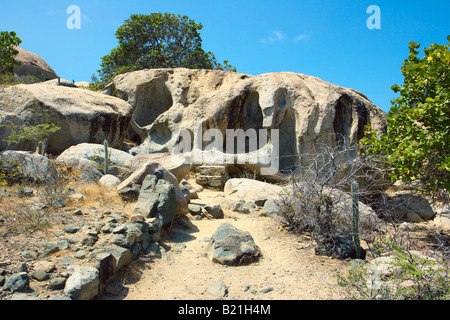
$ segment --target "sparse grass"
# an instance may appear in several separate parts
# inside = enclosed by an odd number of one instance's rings
[[[104,205],[108,207],[120,206],[124,205],[117,193],[117,190],[113,188],[109,188],[98,184],[99,183],[83,183],[85,184],[80,184],[77,188],[78,191],[85,195],[84,199],[80,200],[79,204],[83,206],[98,205]]]

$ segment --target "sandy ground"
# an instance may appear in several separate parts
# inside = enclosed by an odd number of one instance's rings
[[[227,287],[228,293],[223,299],[254,300],[312,300],[343,299],[342,293],[337,286],[336,272],[346,270],[348,263],[325,257],[316,256],[311,241],[280,229],[280,224],[271,218],[233,212],[224,210],[225,219],[212,220],[208,219],[196,220],[190,215],[177,221],[169,237],[161,244],[167,251],[160,259],[155,258],[150,261],[136,261],[121,278],[122,288],[119,295],[105,295],[101,299],[148,300],[209,300],[219,299],[207,291],[210,286],[221,282]],[[224,266],[213,262],[207,254],[208,240],[222,222],[228,222],[239,229],[250,232],[262,252],[262,259],[249,265],[236,267]],[[192,203],[201,204],[218,203],[224,193],[207,190],[199,193],[200,199],[193,200]]]

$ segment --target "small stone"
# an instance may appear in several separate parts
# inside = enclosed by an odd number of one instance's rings
[[[80,259],[84,259],[86,256],[86,252],[84,250],[80,250],[75,254],[75,258]]]
[[[140,215],[135,215],[133,216],[132,216],[130,220],[132,221],[130,222],[144,222],[145,220],[144,216]]]
[[[101,228],[101,232],[106,234],[111,233],[111,229],[112,229],[110,225],[106,225]]]
[[[208,212],[209,216],[210,214],[213,218],[218,219],[222,219],[224,218],[224,214],[222,209],[220,205],[208,205],[203,208]]]
[[[260,291],[260,292],[265,294],[266,293],[273,291],[275,289],[272,287],[269,287],[265,288],[261,290]]]
[[[54,253],[59,251],[59,249],[57,245],[51,242],[46,242],[45,240],[42,244],[42,248],[44,252],[44,254],[49,254]]]
[[[115,234],[119,234],[123,233],[127,231],[127,226],[125,225],[120,225],[116,227],[111,231]]]
[[[222,298],[226,296],[228,292],[226,285],[222,283],[216,283],[208,288],[207,291],[212,295],[217,298]]]
[[[255,202],[254,202],[256,206],[263,207],[267,199],[257,199],[259,200],[255,200]]]
[[[77,226],[67,226],[63,228],[63,231],[67,233],[72,234],[77,233],[81,228]]]
[[[74,215],[81,216],[83,215],[83,212],[80,210],[76,210],[74,213]]]
[[[110,241],[111,243],[119,246],[125,248],[129,248],[130,246],[130,242],[128,238],[125,235],[121,234],[114,234],[110,239]]]
[[[34,270],[30,275],[31,278],[38,281],[44,281],[49,279],[49,275],[43,270]]]
[[[55,295],[51,296],[48,300],[70,300],[70,301],[72,300],[68,297],[66,296]]]
[[[64,277],[58,277],[54,278],[49,281],[48,288],[51,290],[60,290],[64,289],[66,281],[66,278]]]
[[[28,250],[28,249],[24,251],[21,255],[22,258],[30,260],[36,260],[38,257],[38,253],[34,251]]]
[[[66,250],[70,248],[70,242],[66,239],[61,239],[63,240],[58,240],[56,244],[56,246],[57,246],[59,250]]]
[[[108,219],[107,222],[107,223],[112,224],[116,224],[118,222],[116,218],[112,217]]]
[[[189,204],[188,206],[189,212],[192,214],[190,215],[196,216],[201,215],[202,212],[201,208],[203,208],[199,205],[193,204]]]
[[[36,300],[41,300],[40,298],[35,295],[31,294],[21,293],[16,293],[12,295],[10,299],[14,301],[19,301]]]

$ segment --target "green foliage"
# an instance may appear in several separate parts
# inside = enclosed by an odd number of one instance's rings
[[[401,180],[405,182],[420,181],[420,191],[430,194],[435,194],[443,190],[450,192],[450,99],[449,95],[450,77],[450,36],[448,36],[449,45],[430,44],[430,48],[424,48],[424,57],[420,59],[418,50],[420,44],[411,42],[409,46],[410,52],[401,69],[404,77],[404,84],[391,86],[393,91],[400,94],[398,98],[392,101],[393,105],[389,113],[387,132],[377,139],[374,131],[360,143],[371,146],[365,150],[371,154],[384,155],[385,160],[392,168],[392,180]]]
[[[13,145],[19,143],[23,141],[38,141],[42,139],[50,134],[54,133],[60,130],[60,127],[53,124],[43,123],[45,124],[39,124],[35,126],[28,127],[24,125],[15,125],[7,122],[4,126],[5,126],[10,130],[11,134],[5,139],[8,145],[8,148]]]
[[[218,63],[214,55],[210,52],[205,52],[202,47],[202,41],[199,31],[204,27],[185,16],[164,13],[153,13],[149,15],[134,14],[118,29],[115,35],[118,40],[119,45],[106,56],[102,58],[101,68],[98,81],[92,87],[98,89],[107,84],[117,75],[138,70],[156,68],[170,68],[181,67],[195,69],[212,69],[236,71],[226,60],[223,64]]]
[[[22,42],[20,38],[16,34],[14,31],[11,32],[3,31],[0,34],[0,74],[11,73],[14,66],[19,63],[13,59],[19,52],[14,48]]]
[[[446,300],[450,299],[449,265],[447,261],[438,260],[408,251],[401,247],[392,243],[386,243],[390,249],[392,259],[389,265],[387,274],[385,274],[377,268],[371,265],[357,266],[350,269],[346,275],[338,275],[338,284],[346,290],[348,295],[354,299],[383,300]]]

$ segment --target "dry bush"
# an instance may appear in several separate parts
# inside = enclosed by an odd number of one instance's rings
[[[291,174],[287,192],[280,198],[281,208],[279,215],[283,224],[293,231],[298,232],[310,232],[317,244],[316,251],[326,255],[339,255],[340,244],[353,240],[353,213],[351,185],[355,181],[359,182],[360,188],[358,194],[359,199],[366,201],[372,198],[390,184],[384,180],[385,174],[371,158],[358,157],[358,146],[349,146],[343,138],[338,145],[332,146],[317,145],[314,155],[303,155],[299,160],[299,165],[296,171]],[[378,229],[378,221],[371,210],[366,210],[361,217],[361,233],[369,232]]]

